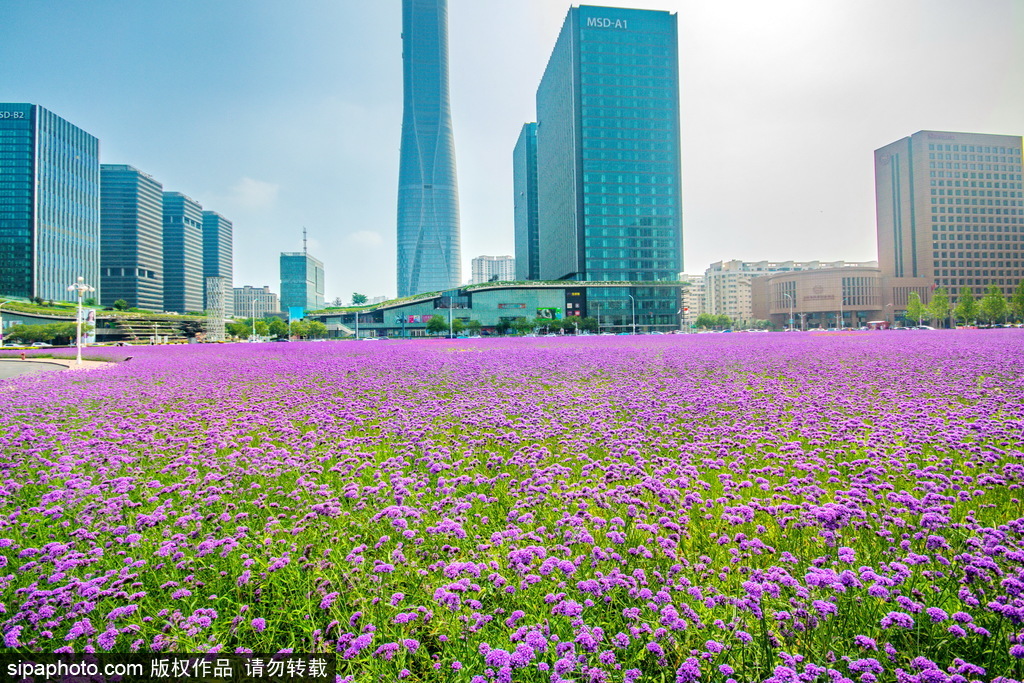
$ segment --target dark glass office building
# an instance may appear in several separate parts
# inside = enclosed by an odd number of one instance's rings
[[[323,262],[304,252],[293,253],[281,253],[280,258],[281,291],[280,302],[282,310],[286,312],[291,308],[300,307],[307,311],[324,309],[325,276]]]
[[[537,123],[526,123],[523,127],[513,153],[514,216],[516,272],[516,280],[539,280],[538,218],[537,193]]]
[[[202,212],[203,258],[203,270],[204,278],[219,277],[223,279],[222,299],[225,317],[233,317],[233,226],[232,222],[216,212],[207,210]],[[205,309],[210,309],[210,302],[204,298]]]
[[[669,12],[582,6],[569,11],[537,92],[537,132],[539,267],[541,279],[568,279],[598,281],[674,281],[683,269],[680,182],[679,94],[677,16]],[[665,325],[678,321],[679,298],[664,288],[605,288],[590,294],[586,312],[630,318],[635,307],[638,325]]]
[[[129,165],[116,165],[102,164],[101,169],[101,290],[100,304],[110,307],[116,300],[124,300],[131,306],[153,311],[163,311],[163,186],[151,176]]]
[[[0,103],[0,296],[25,298],[40,297],[46,300],[74,300],[78,297],[66,289],[81,275],[87,284],[100,289],[100,172],[98,139],[42,107],[25,103]]]
[[[399,297],[457,287],[461,281],[461,256],[457,182],[448,82],[447,0],[403,0],[403,62],[404,106],[401,145],[397,230],[397,288]]]
[[[203,218],[202,205],[190,198],[178,192],[164,192],[163,197],[164,258],[164,310],[179,313],[204,311],[203,242],[202,228]]]

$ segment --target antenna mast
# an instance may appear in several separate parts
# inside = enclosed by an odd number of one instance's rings
[[[307,231],[305,226],[303,226],[303,248],[304,254],[308,256],[307,241]]]

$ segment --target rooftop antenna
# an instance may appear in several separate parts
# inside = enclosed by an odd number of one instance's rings
[[[303,227],[303,246],[304,254],[308,256],[307,241],[307,231],[304,225]]]

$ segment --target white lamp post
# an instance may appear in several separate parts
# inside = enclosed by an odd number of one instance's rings
[[[792,295],[784,292],[782,295],[789,299],[790,303],[789,328],[792,332],[794,321],[793,313],[794,303]]]
[[[84,277],[79,276],[76,283],[67,287],[68,291],[76,292],[77,296],[77,340],[76,344],[77,348],[77,357],[76,364],[81,365],[82,359],[81,355],[82,341],[82,312],[83,294],[89,292],[94,292],[95,288],[84,283]]]

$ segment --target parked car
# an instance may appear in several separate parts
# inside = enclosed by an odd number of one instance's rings
[[[36,348],[52,348],[53,346],[54,345],[44,342],[36,342],[31,345],[31,347]]]

